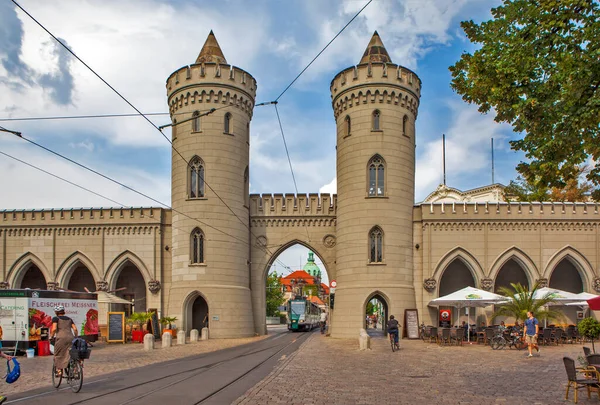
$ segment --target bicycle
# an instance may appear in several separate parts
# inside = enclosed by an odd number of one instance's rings
[[[393,353],[395,350],[399,350],[400,348],[398,343],[395,343],[395,335],[399,333],[398,329],[396,332],[388,332],[388,333],[390,340],[391,347]]]
[[[509,349],[513,346],[518,350],[522,350],[526,348],[527,346],[526,342],[524,341],[519,333],[514,333],[514,332],[510,334],[511,338],[508,342]]]
[[[60,387],[63,377],[66,377],[67,383],[71,388],[74,393],[78,393],[82,387],[84,374],[83,370],[84,366],[84,360],[89,359],[90,353],[89,348],[86,352],[82,352],[72,348],[69,350],[70,358],[67,368],[63,369],[60,374],[53,363],[52,370],[52,378],[53,386],[57,389]]]
[[[507,343],[506,339],[504,337],[502,332],[497,332],[495,336],[491,339],[490,344],[493,350],[497,350],[500,348],[504,349],[506,347]]]

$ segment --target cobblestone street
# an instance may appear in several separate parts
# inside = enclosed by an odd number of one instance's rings
[[[132,343],[126,344],[110,344],[98,342],[94,343],[90,359],[85,361],[85,377],[87,378],[162,362],[215,351],[262,340],[268,336],[236,339],[211,339],[179,346],[175,344],[170,348],[162,349],[160,340],[155,343],[156,350],[147,352],[143,350],[143,344]],[[17,382],[11,385],[3,384],[0,391],[3,395],[11,396],[10,394],[21,392],[43,387],[51,387],[51,380],[52,356],[36,357],[31,359],[20,356],[18,360],[21,366],[21,376]]]
[[[527,350],[508,349],[493,351],[489,346],[477,345],[458,347],[441,347],[435,344],[402,340],[400,352],[392,353],[388,341],[382,338],[372,338],[372,350],[362,352],[358,350],[358,342],[354,340],[339,340],[325,337],[317,333],[307,340],[298,351],[280,363],[270,375],[237,400],[237,404],[478,404],[490,403],[511,404],[556,404],[565,403],[566,374],[562,360],[565,355],[574,359],[583,354],[582,345],[576,344],[542,347],[540,357],[526,358]],[[589,401],[585,391],[579,390],[579,404],[599,403],[595,393]],[[573,403],[573,390],[568,402]]]

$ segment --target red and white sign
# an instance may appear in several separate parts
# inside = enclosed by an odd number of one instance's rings
[[[336,288],[337,286],[337,282],[334,280],[333,279],[330,283],[330,287],[332,288]]]

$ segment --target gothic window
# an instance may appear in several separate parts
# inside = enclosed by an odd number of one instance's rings
[[[381,114],[379,110],[374,110],[372,116],[372,130],[380,130],[380,116]]]
[[[403,135],[407,135],[407,125],[408,117],[405,115],[404,114],[402,127],[403,131]]]
[[[201,130],[200,119],[200,113],[197,111],[195,111],[192,116],[192,132],[198,132]]]
[[[199,198],[204,197],[205,173],[204,162],[200,158],[196,156],[190,161],[189,166],[189,198]]]
[[[204,234],[199,228],[195,228],[192,232],[191,237],[191,241],[190,260],[192,264],[199,264],[205,262],[204,251]]]
[[[226,113],[224,119],[224,133],[228,134],[232,133],[230,131],[232,114],[230,113]]]
[[[249,170],[248,166],[247,166],[244,173],[244,202],[245,206],[249,207]]]
[[[345,136],[349,136],[351,133],[351,120],[349,116],[346,116],[345,121]]]
[[[383,263],[383,230],[378,226],[374,226],[369,233],[369,263]]]
[[[385,163],[382,157],[378,155],[374,155],[370,160],[368,164],[368,197],[381,197],[385,195]]]

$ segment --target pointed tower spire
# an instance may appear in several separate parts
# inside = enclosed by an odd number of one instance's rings
[[[211,30],[201,50],[199,55],[196,60],[196,64],[205,63],[211,63],[228,64],[225,58],[214,34],[212,30]]]
[[[361,60],[360,59],[360,64],[372,62],[387,63],[391,63],[391,59],[385,48],[379,35],[377,31],[375,31],[365,51]]]

